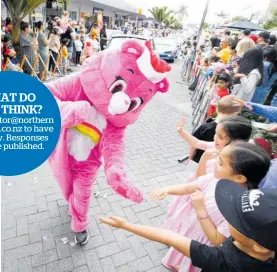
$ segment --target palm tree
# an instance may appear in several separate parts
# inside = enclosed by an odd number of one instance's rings
[[[20,31],[20,25],[23,19],[27,16],[31,14],[33,10],[34,10],[42,4],[46,3],[46,0],[3,0],[6,7],[9,15],[11,18],[13,24],[12,39],[13,43],[16,47],[18,44],[19,37]],[[68,4],[68,0],[59,0],[58,3],[60,3],[64,5]]]
[[[188,7],[185,5],[181,5],[176,13],[176,14],[178,18],[179,22],[183,22],[185,16],[188,16],[188,11],[187,13]]]
[[[22,20],[27,16],[32,13],[32,11],[38,7],[42,4],[46,2],[46,0],[3,0],[6,7],[9,15],[10,15],[13,25],[12,38],[14,45],[18,44],[19,35],[20,31],[20,25]]]
[[[183,25],[176,20],[176,22],[172,25],[171,26],[172,29],[177,30],[182,30],[183,29]]]
[[[156,21],[160,23],[160,24],[165,22],[173,12],[172,10],[168,10],[168,8],[167,7],[157,8],[159,7],[155,7],[153,8],[148,10],[156,20]]]
[[[169,16],[169,17],[165,19],[163,23],[164,23],[166,27],[170,27],[176,23],[177,22],[178,22],[175,17],[171,16]]]

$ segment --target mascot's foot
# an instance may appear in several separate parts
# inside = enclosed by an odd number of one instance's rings
[[[87,243],[89,239],[89,234],[87,230],[82,231],[84,232],[77,232],[75,235],[75,240],[76,244],[80,244],[83,245]]]

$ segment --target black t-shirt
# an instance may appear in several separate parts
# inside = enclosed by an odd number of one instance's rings
[[[277,268],[276,261],[270,260],[264,262],[254,258],[248,255],[242,251],[234,245],[232,237],[230,237],[219,247],[213,247],[202,244],[196,241],[191,242],[190,252],[192,263],[193,265],[202,269],[202,272],[226,272],[224,271],[233,272],[276,272]]]
[[[216,122],[212,121],[213,122],[203,124],[199,126],[197,130],[193,133],[193,136],[200,140],[209,142],[213,142],[214,141],[214,137],[217,124]],[[193,160],[194,162],[199,163],[200,160],[204,152],[203,150],[196,149],[195,156],[194,154]]]
[[[107,39],[106,41],[107,35],[105,31],[101,31],[100,34],[100,44],[102,45],[106,45],[107,43]],[[104,38],[106,39],[103,39]]]
[[[62,39],[66,38],[67,39],[69,40],[68,48],[73,47],[73,40],[71,36],[71,32],[72,33],[74,32],[72,28],[69,26],[65,32],[66,33],[62,34]]]

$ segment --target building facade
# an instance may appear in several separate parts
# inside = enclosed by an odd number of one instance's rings
[[[94,1],[88,0],[71,0],[68,6],[65,7],[68,12],[69,10],[70,16],[73,20],[80,21],[83,16],[91,16],[96,15],[99,11],[103,11],[103,23],[105,23],[110,27],[115,25],[119,27],[124,25],[129,22],[131,17],[135,17],[139,19],[145,17],[144,15],[138,14],[138,10],[131,5],[127,3],[122,0],[98,0]],[[57,4],[55,0],[48,0],[47,2],[39,7],[30,14],[29,18],[25,18],[25,20],[30,21],[37,21],[41,20],[47,22],[56,16],[61,17],[62,13],[62,9],[61,5]],[[2,1],[2,19],[4,19],[8,16],[7,11]]]

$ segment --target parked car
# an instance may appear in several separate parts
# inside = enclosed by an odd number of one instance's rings
[[[155,43],[156,51],[159,55],[161,59],[171,62],[174,62],[175,60],[178,56],[179,48],[175,40],[174,39],[162,38],[160,39],[155,39]]]
[[[107,48],[108,49],[120,49],[123,43],[127,40],[135,40],[139,42],[140,43],[145,44],[146,41],[149,40],[152,42],[153,49],[154,51],[156,47],[155,46],[154,40],[152,38],[148,38],[143,36],[135,35],[113,35],[108,43]]]

